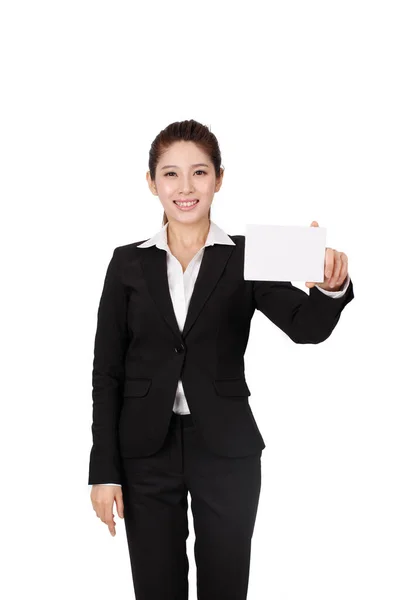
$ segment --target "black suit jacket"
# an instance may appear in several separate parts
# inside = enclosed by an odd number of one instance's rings
[[[245,378],[244,357],[253,313],[257,308],[297,344],[317,344],[328,338],[338,322],[342,310],[354,297],[352,280],[343,298],[331,298],[313,286],[308,294],[288,282],[245,281],[243,277],[245,236],[240,235],[230,236],[236,245],[212,245],[206,247],[191,299],[183,331],[179,331],[169,291],[165,251],[154,246],[144,249],[136,248],[142,241],[115,248],[107,270],[98,310],[93,363],[93,445],[90,453],[89,484],[114,482],[121,483],[121,457],[144,457],[155,453],[162,445],[167,434],[178,382],[181,377],[189,407],[196,426],[208,448],[216,454],[232,457],[245,456],[262,450],[266,446],[247,400],[251,394]]]

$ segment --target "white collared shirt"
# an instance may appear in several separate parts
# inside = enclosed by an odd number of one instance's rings
[[[167,270],[169,289],[177,322],[181,332],[183,329],[189,304],[193,291],[196,279],[198,275],[205,247],[216,243],[221,244],[236,245],[232,239],[219,227],[210,219],[210,226],[208,235],[205,244],[195,255],[191,260],[184,272],[179,261],[171,252],[168,245],[167,234],[168,221],[153,237],[137,246],[137,248],[145,249],[154,245],[167,252]],[[178,383],[173,407],[173,411],[179,414],[190,414],[181,379]],[[316,285],[321,292],[335,298],[343,296],[347,289],[350,279],[349,274],[340,291],[331,292],[320,288]],[[121,485],[109,483],[104,485]]]

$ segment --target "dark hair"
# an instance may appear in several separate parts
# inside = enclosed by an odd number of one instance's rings
[[[149,153],[149,168],[151,179],[155,180],[156,167],[162,155],[174,142],[181,141],[191,141],[195,143],[209,156],[214,166],[216,177],[220,177],[221,155],[217,138],[208,127],[192,119],[178,122],[174,122],[170,124],[158,134],[152,143]],[[168,220],[166,213],[164,212],[162,225],[165,225]],[[208,215],[210,219],[211,208]]]

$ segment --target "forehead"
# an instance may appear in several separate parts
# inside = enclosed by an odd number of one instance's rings
[[[183,165],[195,163],[199,162],[210,163],[210,159],[204,150],[191,141],[179,141],[173,143],[162,155],[160,159],[160,167],[169,164],[174,164],[179,166],[180,162]]]

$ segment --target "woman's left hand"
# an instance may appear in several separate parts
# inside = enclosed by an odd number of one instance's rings
[[[324,283],[306,282],[305,285],[310,288],[311,288],[317,285],[321,288],[328,291],[339,291],[348,274],[348,257],[344,252],[340,252],[331,248],[326,248],[325,254],[324,273]],[[312,227],[319,227],[318,222],[314,221],[311,224]]]

